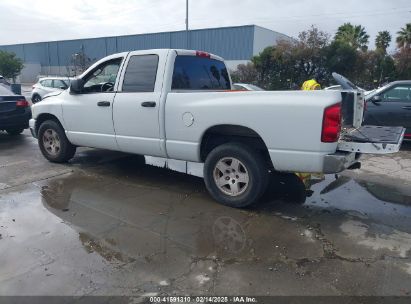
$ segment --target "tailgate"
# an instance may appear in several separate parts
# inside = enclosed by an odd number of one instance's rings
[[[339,142],[338,143],[337,150],[342,151],[369,154],[385,154],[398,152],[401,146],[406,128],[401,127],[387,126],[361,126],[363,120],[364,106],[364,93],[356,90],[349,90],[347,91],[342,91],[342,130]]]
[[[402,143],[405,132],[405,128],[401,127],[371,126],[362,126],[358,128],[344,129],[341,134],[337,149],[341,151],[353,152],[369,154],[380,154],[395,153],[399,151]]]

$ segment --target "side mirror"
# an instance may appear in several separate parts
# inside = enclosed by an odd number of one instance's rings
[[[66,86],[60,86],[60,89],[65,90],[69,87]]]
[[[84,82],[81,78],[77,78],[77,79],[72,80],[70,84],[70,93],[73,94],[80,94],[82,91],[84,86]]]
[[[371,101],[374,103],[378,103],[382,101],[382,100],[381,96],[377,95],[373,96],[375,97],[372,97]]]

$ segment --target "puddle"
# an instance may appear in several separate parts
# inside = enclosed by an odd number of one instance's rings
[[[238,278],[251,272],[260,275],[261,271],[275,275],[291,275],[290,282],[295,282],[296,267],[301,267],[301,261],[318,261],[324,257],[324,237],[331,236],[350,243],[348,247],[365,247],[369,250],[389,250],[406,257],[409,251],[410,213],[407,196],[396,195],[392,202],[387,202],[370,193],[372,189],[350,179],[341,179],[334,183],[334,176],[326,176],[325,180],[313,185],[313,195],[306,198],[304,189],[294,175],[274,176],[262,207],[240,210],[226,207],[214,202],[204,190],[204,185],[196,178],[164,169],[138,165],[132,166],[124,159],[80,172],[76,172],[3,191],[0,195],[0,263],[8,266],[0,270],[0,292],[19,292],[21,284],[36,286],[34,282],[47,279],[62,287],[74,286],[66,292],[73,293],[83,289],[93,290],[126,284],[131,287],[147,284],[146,292],[157,291],[174,286],[192,286],[194,291],[212,287],[214,273],[224,274],[227,268],[235,269]],[[329,226],[318,228],[314,223],[321,222],[322,210],[326,210],[333,216]],[[52,289],[57,293],[59,289],[45,283],[41,289],[25,289],[33,295]],[[353,212],[367,218],[366,229],[348,216]],[[371,226],[370,221],[383,222],[383,228]],[[401,271],[408,275],[408,267],[402,266]],[[327,262],[320,265],[326,273]],[[313,212],[312,217],[306,217],[307,212]]]
[[[338,210],[363,218],[371,219],[385,224],[398,227],[400,230],[405,229],[411,232],[411,195],[403,192],[396,188],[384,185],[362,181],[357,181],[348,177],[341,176],[337,179],[332,175],[327,175],[323,181],[312,186],[313,195],[306,199],[305,205],[314,208],[320,208],[330,210]]]
[[[378,229],[379,234],[373,233],[374,229],[368,225],[358,221],[349,220],[343,223],[340,228],[344,233],[355,240],[358,244],[377,250],[385,249],[396,253],[403,258],[407,257],[408,253],[411,249],[411,234],[403,232],[393,229],[385,233]]]

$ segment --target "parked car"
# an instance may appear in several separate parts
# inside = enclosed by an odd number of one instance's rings
[[[0,84],[1,84],[5,85],[10,86],[10,84],[1,74],[0,77]]]
[[[342,90],[342,86],[340,85],[331,85],[333,86],[325,87],[324,90]]]
[[[252,84],[240,83],[233,83],[233,88],[234,90],[247,91],[263,91],[265,90],[257,86]]]
[[[407,129],[406,130],[404,138],[411,141],[411,80],[407,81],[398,81],[392,82],[372,92],[365,96],[367,103],[367,110],[365,113],[364,120],[366,124],[371,124],[385,126],[401,126]]]
[[[350,168],[358,168],[359,153],[391,153],[399,150],[404,132],[403,128],[384,128],[362,125],[364,102],[362,93],[355,91],[342,93],[338,91],[251,91],[245,94],[231,90],[232,84],[223,58],[200,51],[162,49],[126,52],[112,55],[102,59],[94,64],[77,79],[72,81],[69,90],[57,93],[32,106],[33,118],[30,122],[30,128],[34,137],[38,138],[39,147],[44,157],[53,162],[65,162],[72,158],[78,145],[199,163],[204,163],[203,175],[207,189],[213,198],[223,204],[234,207],[243,207],[258,201],[266,189],[270,171],[335,173]],[[347,79],[336,74],[335,78],[343,87],[355,89]],[[350,130],[342,133],[342,127]],[[373,133],[372,140],[368,134]]]
[[[29,127],[29,121],[31,117],[31,113],[30,106],[28,102],[24,96],[14,94],[7,86],[0,84],[0,130],[5,130],[8,134],[13,135],[17,135],[23,132],[23,130]]]
[[[42,100],[44,97],[46,95],[53,92],[65,90],[69,87],[71,79],[68,77],[46,77],[44,78],[40,78],[38,82],[34,84],[32,88],[31,99],[33,103],[33,104],[38,102]]]

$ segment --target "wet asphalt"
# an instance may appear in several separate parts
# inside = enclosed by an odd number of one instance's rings
[[[411,179],[407,177],[411,170],[411,145],[405,143],[403,151],[395,156],[395,164],[391,164],[394,156],[364,158],[365,169],[313,179],[312,196],[307,197],[302,184],[294,175],[273,175],[269,189],[259,205],[240,210],[218,205],[207,193],[202,179],[145,164],[143,157],[109,151],[81,148],[69,164],[52,164],[46,161],[39,152],[36,141],[26,131],[22,136],[10,137],[0,131],[0,295],[129,295],[133,296],[174,295],[386,295],[411,296]],[[373,163],[385,165],[378,171]]]

